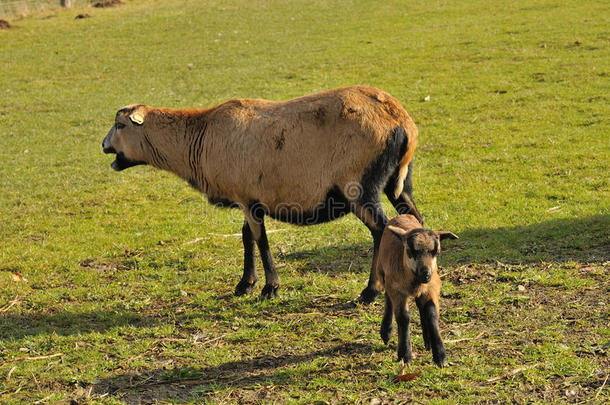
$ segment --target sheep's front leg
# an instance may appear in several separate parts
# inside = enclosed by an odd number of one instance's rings
[[[261,293],[259,300],[270,299],[278,296],[279,281],[279,277],[275,268],[270,251],[264,223],[264,214],[257,213],[253,208],[247,213],[247,221],[252,232],[260,253],[265,273],[266,283]]]
[[[255,266],[254,243],[254,238],[247,220],[245,220],[242,229],[242,238],[244,249],[244,264],[243,275],[240,281],[235,288],[235,295],[238,296],[250,293],[254,287],[258,279]]]
[[[439,328],[438,306],[436,304],[433,300],[429,300],[418,305],[420,309],[420,316],[422,320],[422,326],[425,321],[428,331],[429,346],[432,348],[433,360],[439,367],[443,367],[447,362],[445,349],[440,335]]]
[[[394,307],[394,314],[397,322],[398,330],[398,361],[403,360],[405,364],[409,364],[412,359],[412,355],[409,329],[410,315],[407,304],[407,297],[401,297]]]

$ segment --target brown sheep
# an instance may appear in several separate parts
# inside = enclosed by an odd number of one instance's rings
[[[175,173],[203,193],[215,205],[240,208],[246,214],[242,230],[244,249],[244,273],[235,290],[236,296],[250,292],[258,279],[255,267],[254,246],[255,241],[261,254],[266,279],[261,298],[271,298],[278,295],[279,280],[269,249],[264,223],[264,215],[293,224],[306,225],[326,222],[352,212],[369,228],[374,240],[374,257],[368,287],[360,294],[363,302],[372,302],[382,289],[374,271],[379,243],[387,220],[379,202],[382,189],[399,213],[412,213],[422,220],[412,197],[412,159],[417,143],[417,127],[398,101],[383,91],[368,86],[355,86],[335,89],[281,102],[258,99],[233,99],[209,109],[183,109],[155,108],[145,105],[132,105],[121,109],[116,113],[115,122],[102,143],[104,152],[117,154],[111,165],[117,171],[136,165],[146,164]]]
[[[419,310],[426,351],[431,348],[434,362],[441,368],[446,364],[446,354],[439,330],[439,299],[441,283],[437,267],[437,259],[440,252],[440,241],[446,239],[458,239],[456,235],[450,232],[434,231],[424,228],[414,215],[399,215],[390,220],[382,236],[377,267],[378,277],[383,280],[385,288],[385,307],[380,332],[383,342],[387,344],[392,334],[392,321],[395,316],[398,328],[398,360],[409,364],[412,358],[409,329],[410,314],[408,307],[408,297],[414,297]]]

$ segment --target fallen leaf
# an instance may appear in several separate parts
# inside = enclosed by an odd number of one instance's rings
[[[14,272],[13,274],[12,272],[12,277],[13,281],[18,282],[27,282],[27,279],[23,277],[20,273],[16,272]]]
[[[408,373],[397,376],[393,381],[395,383],[407,381],[411,381],[412,380],[416,377],[421,375],[421,372],[417,372],[415,373]]]

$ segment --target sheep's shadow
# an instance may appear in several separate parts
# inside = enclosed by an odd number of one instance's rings
[[[63,336],[93,332],[103,332],[112,328],[125,326],[150,327],[164,321],[151,316],[144,316],[135,311],[130,311],[118,309],[83,311],[64,311],[55,313],[1,314],[0,319],[0,341],[11,339],[19,339],[29,336],[52,334]]]
[[[610,260],[610,215],[594,215],[580,218],[562,218],[530,224],[510,227],[468,229],[460,233],[460,239],[445,244],[443,262],[449,264],[469,264],[486,263],[500,261],[508,263],[526,264],[537,263],[542,261],[559,263],[571,261],[582,262],[604,262]]]
[[[202,400],[220,387],[225,388],[244,388],[265,385],[287,385],[308,379],[308,372],[292,366],[310,362],[319,358],[326,358],[365,356],[377,351],[385,350],[383,346],[351,342],[353,343],[340,343],[324,349],[299,353],[287,353],[254,357],[250,359],[231,361],[215,366],[201,368],[185,367],[170,370],[162,369],[143,370],[137,373],[129,372],[116,375],[97,381],[93,387],[93,393],[100,395],[109,395],[115,397],[128,404],[154,403],[168,401]],[[352,372],[357,372],[359,367],[364,370],[369,367],[366,363],[354,362]]]
[[[537,263],[542,261],[549,262],[565,262],[569,261],[588,262],[604,262],[610,259],[610,215],[595,215],[581,218],[563,218],[525,225],[519,225],[511,227],[485,228],[471,228],[458,232],[460,239],[455,241],[444,241],[441,262],[446,266],[465,264],[479,264],[501,262],[517,264]],[[302,272],[313,271],[325,272],[330,274],[356,270],[368,272],[372,253],[372,240],[355,244],[331,245],[316,249],[287,253],[282,258],[288,261],[300,261]]]

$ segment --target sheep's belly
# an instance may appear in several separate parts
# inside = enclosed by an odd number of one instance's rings
[[[339,188],[335,185],[327,194],[324,200],[312,210],[307,210],[298,204],[279,204],[274,207],[273,212],[267,209],[266,214],[275,219],[285,222],[298,225],[312,225],[331,221],[339,218],[350,212],[350,207],[349,203]]]

